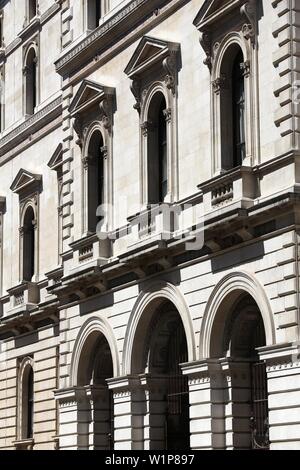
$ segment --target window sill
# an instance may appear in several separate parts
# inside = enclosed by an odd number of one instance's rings
[[[17,451],[18,450],[33,450],[34,444],[34,439],[32,438],[29,439],[19,440],[13,443]]]
[[[31,34],[35,31],[37,31],[40,25],[40,16],[36,16],[29,21],[31,22],[26,22],[22,30],[18,35],[19,38],[23,39],[30,34]]]

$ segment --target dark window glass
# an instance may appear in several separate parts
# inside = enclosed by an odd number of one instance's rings
[[[232,82],[233,118],[233,163],[235,167],[241,165],[245,157],[245,92],[243,68],[242,69],[243,59],[243,55],[241,50],[235,60],[233,65]]]
[[[31,367],[30,370],[28,377],[27,389],[28,393],[27,408],[27,436],[25,436],[29,439],[33,437],[33,430],[34,400],[34,390],[33,371]]]
[[[165,197],[167,194],[167,185],[168,181],[167,168],[167,132],[165,115],[164,114],[165,102],[164,99],[160,107],[159,114],[159,120],[158,143],[159,165],[159,198],[160,202],[163,202]]]

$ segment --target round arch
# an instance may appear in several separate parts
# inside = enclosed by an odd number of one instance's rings
[[[107,146],[107,134],[106,130],[99,120],[98,121],[92,122],[85,132],[83,154],[84,157],[88,157],[88,152],[91,140],[93,137],[94,133],[98,132],[101,134],[103,142],[103,146]]]
[[[224,63],[224,58],[228,52],[229,48],[235,45],[239,47],[242,51],[245,62],[250,60],[250,52],[249,47],[242,34],[238,32],[231,32],[224,37],[222,41],[218,45],[212,71],[212,80],[214,80],[220,76],[222,72],[222,68]]]
[[[28,200],[21,209],[21,215],[20,219],[22,228],[24,225],[24,220],[27,213],[28,209],[31,209],[33,212],[34,218],[37,219],[37,208],[33,202],[32,200]]]
[[[136,339],[136,333],[141,319],[144,314],[151,306],[156,307],[157,303],[163,300],[167,300],[171,302],[177,310],[181,318],[186,337],[189,362],[194,361],[196,357],[196,346],[193,325],[188,306],[182,294],[179,289],[170,283],[162,281],[155,281],[143,292],[139,296],[135,304],[129,319],[125,335],[125,339],[123,353],[123,374],[127,375],[132,373],[132,355],[134,346]]]
[[[79,333],[75,342],[71,363],[70,382],[70,386],[77,386],[78,375],[79,371],[80,358],[87,341],[91,334],[99,332],[103,335],[107,342],[109,346],[112,358],[114,376],[116,377],[120,375],[120,370],[119,355],[116,340],[112,329],[105,319],[96,317],[92,317],[85,322],[81,328]]]
[[[18,394],[17,397],[18,410],[17,419],[17,435],[19,440],[25,439],[26,428],[27,422],[26,416],[28,411],[27,408],[27,403],[24,403],[24,401],[28,392],[25,385],[31,370],[34,375],[34,362],[32,357],[28,356],[22,359],[22,361],[19,367],[17,383]]]
[[[144,104],[142,108],[142,122],[144,122],[148,120],[148,116],[152,101],[156,94],[162,94],[165,100],[166,104],[166,108],[170,108],[171,106],[169,95],[166,90],[164,86],[161,82],[154,82],[149,89],[144,97]]]
[[[274,344],[276,341],[274,321],[271,307],[266,294],[262,286],[252,274],[245,272],[235,272],[225,276],[215,287],[208,301],[203,318],[200,334],[200,360],[209,358],[211,348],[213,327],[220,308],[227,301],[233,303],[239,297],[241,293],[247,293],[254,299],[260,311],[264,326],[267,346]]]
[[[28,62],[28,58],[32,52],[37,59],[38,53],[38,47],[36,42],[30,42],[27,46],[27,47],[24,54],[24,66],[26,66]]]

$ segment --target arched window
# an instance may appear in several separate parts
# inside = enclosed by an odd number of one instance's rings
[[[35,218],[33,208],[29,206],[26,211],[24,218],[23,231],[24,231],[23,236],[23,281],[31,281],[34,275],[35,271]]]
[[[28,20],[29,22],[36,16],[37,12],[37,1],[35,0],[28,0]]]
[[[222,169],[227,170],[242,165],[246,155],[245,120],[246,107],[245,94],[245,64],[242,50],[236,43],[228,47],[224,55],[222,64],[220,77],[214,82],[216,94],[220,94],[221,136],[221,161]]]
[[[168,174],[167,151],[167,126],[165,113],[166,109],[166,101],[164,95],[160,92],[155,94],[150,105],[148,117],[148,123],[149,127],[148,131],[148,202],[153,204],[165,202],[164,201],[168,191]]]
[[[103,137],[100,131],[98,130],[93,133],[89,143],[88,152],[88,179],[87,183],[88,201],[88,231],[93,233],[96,231],[96,227],[99,221],[99,217],[96,216],[97,208],[104,203],[104,167],[103,144]]]
[[[25,78],[25,111],[28,116],[34,114],[34,111],[37,104],[37,58],[35,48],[31,47],[28,52],[26,57],[26,61],[24,70]]]
[[[18,441],[22,442],[33,438],[34,430],[34,382],[33,361],[31,357],[25,357],[20,365],[19,373],[18,386],[19,390],[18,397]]]
[[[26,430],[25,437],[28,439],[33,437],[33,424],[34,402],[34,385],[33,370],[30,366],[27,378],[27,382],[25,385],[26,389],[23,391],[25,391],[24,398],[26,401],[24,404],[24,409],[26,412],[26,418],[25,422],[26,426]]]
[[[235,59],[233,64],[232,77],[232,87],[233,125],[233,166],[237,166],[241,165],[246,155],[245,152],[245,89],[243,68],[242,65],[244,61],[242,51],[240,50]]]

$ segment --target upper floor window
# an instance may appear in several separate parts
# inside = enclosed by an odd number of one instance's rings
[[[2,296],[3,280],[3,215],[5,211],[6,201],[5,197],[0,196],[0,296]]]
[[[35,46],[31,45],[28,49],[25,55],[24,64],[24,75],[25,79],[24,84],[24,88],[25,114],[30,115],[34,114],[37,105],[38,99],[38,70],[37,65],[38,61],[37,56],[37,50]]]
[[[104,232],[111,230],[113,221],[112,211],[113,191],[113,164],[112,139],[113,117],[115,106],[115,91],[113,88],[104,86],[92,81],[83,81],[72,101],[71,105],[69,109],[71,117],[75,118],[74,123],[74,127],[79,138],[77,142],[80,147],[82,162],[82,205],[83,209],[82,220],[83,224],[82,231],[85,236],[93,234],[97,231]]]
[[[35,271],[35,217],[33,208],[30,205],[25,212],[23,227],[23,281],[31,281],[34,275]]]
[[[29,22],[37,15],[37,1],[35,0],[28,0],[28,13],[27,17]]]
[[[109,10],[109,0],[86,0],[86,23],[87,29],[92,30],[98,27],[101,19]]]
[[[4,64],[1,68],[0,66],[0,131],[1,133],[4,129],[5,105],[5,83]]]
[[[3,23],[3,10],[0,10],[0,48],[4,47],[4,40]]]
[[[105,153],[103,137],[100,130],[95,130],[90,139],[88,147],[88,159],[86,162],[87,166],[88,178],[87,186],[88,192],[88,231],[92,233],[96,232],[96,227],[99,220],[97,216],[97,208],[104,203],[104,153]]]
[[[132,79],[131,89],[136,100],[134,107],[139,113],[139,121],[141,132],[140,136],[141,140],[140,171],[141,176],[140,189],[140,200],[141,208],[145,209],[148,204],[170,203],[178,198],[178,167],[177,144],[177,79],[180,62],[179,56],[180,44],[168,42],[145,36],[140,42],[124,72]]]
[[[19,195],[20,211],[20,225],[19,229],[20,235],[19,241],[20,281],[34,282],[38,279],[39,256],[39,195],[42,188],[42,176],[31,173],[23,169],[20,169],[11,186],[11,190]]]
[[[148,118],[148,182],[148,202],[153,204],[163,202],[168,192],[168,165],[167,142],[167,126],[165,112],[166,114],[166,101],[164,96],[161,92],[157,92],[154,96],[150,104]]]
[[[57,230],[58,238],[58,264],[61,265],[61,254],[63,250],[63,229],[62,231],[63,225],[63,172],[62,167],[63,163],[62,150],[62,144],[60,143],[55,150],[48,164],[49,168],[56,171],[57,179],[57,199],[58,207],[57,205],[58,213],[58,232]]]
[[[257,91],[258,87],[257,32],[258,13],[256,0],[249,0],[245,2],[237,2],[233,0],[229,0],[223,5],[217,0],[206,0],[201,7],[194,21],[195,25],[200,32],[200,42],[206,56],[204,62],[208,67],[211,75],[212,91],[212,148],[213,152],[212,167],[212,172],[214,176],[238,166],[251,166],[259,162],[259,107]]]
[[[244,76],[243,63],[244,63],[242,51],[240,49],[233,63],[232,80],[232,101],[233,109],[232,111],[233,115],[232,119],[233,123],[233,166],[241,165],[246,155],[245,150],[245,93]]]
[[[221,159],[222,169],[230,169],[242,165],[246,157],[245,112],[246,114],[248,104],[245,98],[245,63],[242,50],[237,44],[233,44],[225,51],[221,67],[220,79],[214,82],[215,91],[216,95],[219,99],[220,113],[221,139]]]

